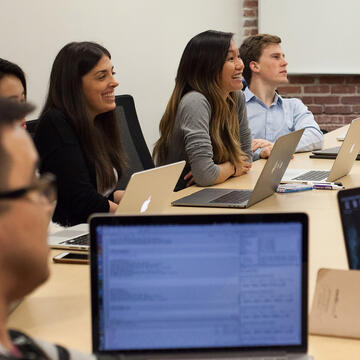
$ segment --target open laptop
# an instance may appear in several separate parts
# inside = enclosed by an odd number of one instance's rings
[[[300,183],[308,182],[312,183],[325,182],[332,182],[348,174],[349,173],[358,154],[360,149],[360,117],[352,121],[346,136],[337,156],[330,171],[326,170],[304,169],[287,169],[281,182],[302,182]]]
[[[302,129],[278,138],[264,167],[253,190],[243,190],[227,189],[209,188],[201,190],[190,195],[179,199],[173,202],[172,205],[177,206],[190,206],[213,207],[240,208],[247,208],[273,194],[276,190],[300,139],[304,130]]]
[[[339,191],[337,195],[344,238],[349,268],[355,270],[360,270],[360,187],[348,189]]]
[[[165,211],[167,206],[170,204],[172,193],[185,165],[186,161],[180,161],[171,164],[135,173],[131,177],[124,194],[116,211],[116,214],[123,214],[156,213],[161,213]]]
[[[50,233],[48,237],[48,244],[51,248],[78,251],[89,251],[89,227],[87,223],[83,223],[75,226],[68,227],[54,233]]]
[[[185,165],[185,161],[180,161],[171,164],[135,173],[131,176],[122,199],[117,209],[116,214],[162,213],[170,203],[173,190]],[[89,247],[88,224],[80,224],[49,235],[48,243],[51,248],[81,251],[88,251]]]
[[[308,247],[308,220],[306,214],[284,213],[279,214],[176,215],[118,216],[95,216],[90,219],[91,255],[91,274],[92,330],[93,352],[97,355],[116,355],[120,358],[175,358],[190,359],[199,358],[274,359],[312,359],[307,353]]]

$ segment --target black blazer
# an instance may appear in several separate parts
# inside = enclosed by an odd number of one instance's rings
[[[113,200],[113,192],[108,199],[97,192],[97,187],[95,165],[86,155],[86,150],[81,147],[76,133],[70,118],[61,111],[54,108],[48,111],[45,115],[41,117],[34,140],[41,159],[40,168],[40,172],[50,172],[56,175],[58,190],[58,199],[56,208],[53,217],[53,221],[65,226],[70,226],[86,222],[89,216],[95,212],[109,212],[109,205],[108,200]]]

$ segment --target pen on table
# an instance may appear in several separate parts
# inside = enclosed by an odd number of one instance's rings
[[[337,190],[344,189],[344,186],[340,186],[335,184],[327,183],[323,183],[325,184],[313,184],[313,188],[315,189],[332,190]]]
[[[340,182],[329,182],[323,181],[320,183],[319,184],[326,184],[333,185],[333,184],[337,185],[342,186],[342,183]],[[308,184],[306,185],[313,184],[311,185],[318,184],[316,183],[312,181],[302,181],[298,182],[295,183],[297,183],[304,184]]]

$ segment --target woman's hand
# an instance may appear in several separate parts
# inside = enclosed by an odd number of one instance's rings
[[[125,192],[124,190],[116,190],[113,195],[114,197],[114,202],[117,204],[119,204]]]
[[[250,169],[252,165],[248,160],[248,156],[241,156],[235,166],[229,161],[223,162],[225,163],[218,164],[218,166],[220,170],[219,175],[215,183],[216,184],[222,183],[223,182],[232,176],[239,176],[247,173]]]
[[[192,171],[191,170],[184,176],[184,180],[188,180],[186,184],[186,187],[188,187],[194,184],[195,182],[195,181],[192,175]]]
[[[240,159],[240,161],[236,163],[236,170],[234,175],[232,176],[240,176],[245,174],[251,169],[252,163],[248,161],[248,157],[246,156],[241,156]]]

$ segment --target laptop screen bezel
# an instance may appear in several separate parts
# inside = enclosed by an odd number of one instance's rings
[[[292,352],[306,353],[308,341],[308,239],[308,216],[304,213],[281,213],[271,214],[266,213],[262,214],[222,214],[200,215],[140,215],[124,216],[102,215],[95,215],[90,218],[90,235],[91,299],[92,321],[92,344],[93,352],[97,354],[119,354],[129,356],[154,356],[159,357],[164,356],[185,356],[190,354],[194,355],[209,354],[220,354],[220,353],[257,351]],[[162,224],[166,225],[173,224],[201,224],[224,223],[283,223],[286,222],[297,222],[302,224],[302,300],[301,329],[301,344],[297,345],[274,346],[236,347],[224,347],[208,348],[145,350],[99,350],[99,341],[98,284],[97,252],[96,230],[98,226],[109,225],[131,225]]]
[[[339,191],[337,194],[339,212],[340,214],[341,224],[345,245],[347,260],[348,265],[349,269],[360,270],[355,268],[354,268],[351,262],[351,249],[349,245],[349,240],[348,235],[345,229],[344,216],[344,214],[342,210],[343,209],[341,204],[342,204],[343,199],[355,196],[360,198],[360,187],[355,187],[357,188],[346,189]]]

